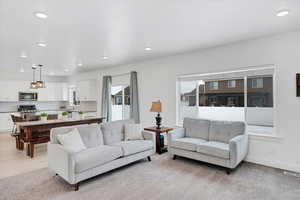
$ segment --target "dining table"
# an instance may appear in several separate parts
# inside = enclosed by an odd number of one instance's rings
[[[87,118],[77,119],[70,118],[64,119],[56,119],[43,121],[41,120],[37,121],[33,121],[17,122],[16,124],[18,127],[20,131],[19,140],[15,140],[20,144],[16,144],[17,149],[20,150],[24,150],[24,146],[26,145],[26,150],[27,156],[31,157],[32,159],[34,156],[34,146],[35,144],[39,144],[46,143],[50,141],[50,132],[52,128],[56,128],[60,127],[80,125],[87,124],[93,124],[97,123],[98,124],[102,123],[105,118],[103,117],[85,117]]]

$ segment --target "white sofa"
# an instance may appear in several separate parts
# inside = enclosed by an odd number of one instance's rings
[[[48,144],[48,164],[50,169],[69,183],[75,186],[75,192],[79,187],[79,183],[84,180],[106,172],[111,170],[128,164],[138,160],[148,158],[149,162],[152,159],[149,157],[155,153],[155,135],[149,132],[142,132],[144,140],[124,141],[124,127],[126,123],[134,123],[133,120],[119,120],[121,121],[116,121],[99,125],[98,124],[74,126],[69,127],[55,128],[51,130],[50,141]],[[75,126],[78,130],[80,135],[87,149],[76,153],[72,153],[68,151],[58,142],[57,137],[58,134],[65,134],[71,131]]]
[[[173,159],[176,159],[176,155],[222,166],[227,168],[227,173],[229,174],[231,170],[235,168],[246,156],[248,151],[248,135],[245,134],[245,126],[244,122],[215,121],[211,120],[202,119],[184,118],[183,128],[179,128],[172,131],[168,134],[168,152],[173,155]]]

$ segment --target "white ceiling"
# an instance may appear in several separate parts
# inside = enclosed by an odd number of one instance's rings
[[[300,28],[300,0],[0,0],[0,71],[19,72],[22,66],[26,72],[30,72],[32,64],[44,64],[46,73],[53,72],[57,75],[66,75],[78,70],[113,66],[192,50],[209,47],[242,40],[293,30]],[[285,17],[277,17],[276,12],[282,9],[291,9],[291,14]],[[36,18],[33,13],[37,11],[42,11],[48,13],[48,18],[44,20]],[[48,46],[44,48],[35,45],[40,41],[45,41]],[[27,53],[28,59],[20,58],[21,53]],[[144,51],[145,46],[151,47],[153,51]],[[83,62],[82,68],[77,66],[77,62]],[[107,60],[102,59],[103,56],[109,56]],[[68,68],[70,72],[64,72],[64,68]]]

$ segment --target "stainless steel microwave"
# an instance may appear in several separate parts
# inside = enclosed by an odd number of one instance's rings
[[[32,92],[19,92],[19,101],[37,101],[38,99],[38,93]]]

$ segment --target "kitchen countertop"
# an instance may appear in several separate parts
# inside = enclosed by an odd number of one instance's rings
[[[71,119],[73,118],[67,119],[60,119],[54,120],[40,121],[36,121],[20,122],[15,123],[19,126],[32,126],[48,124],[59,123],[70,122],[81,121],[95,119],[99,119],[103,117],[86,117],[88,118],[80,119]]]
[[[46,111],[51,112],[77,112],[81,111],[85,113],[92,112],[98,112],[95,110],[71,110],[65,109],[67,110],[38,110],[35,112],[48,112]],[[20,113],[20,112],[16,110],[11,110],[13,111],[0,111],[0,113]]]

